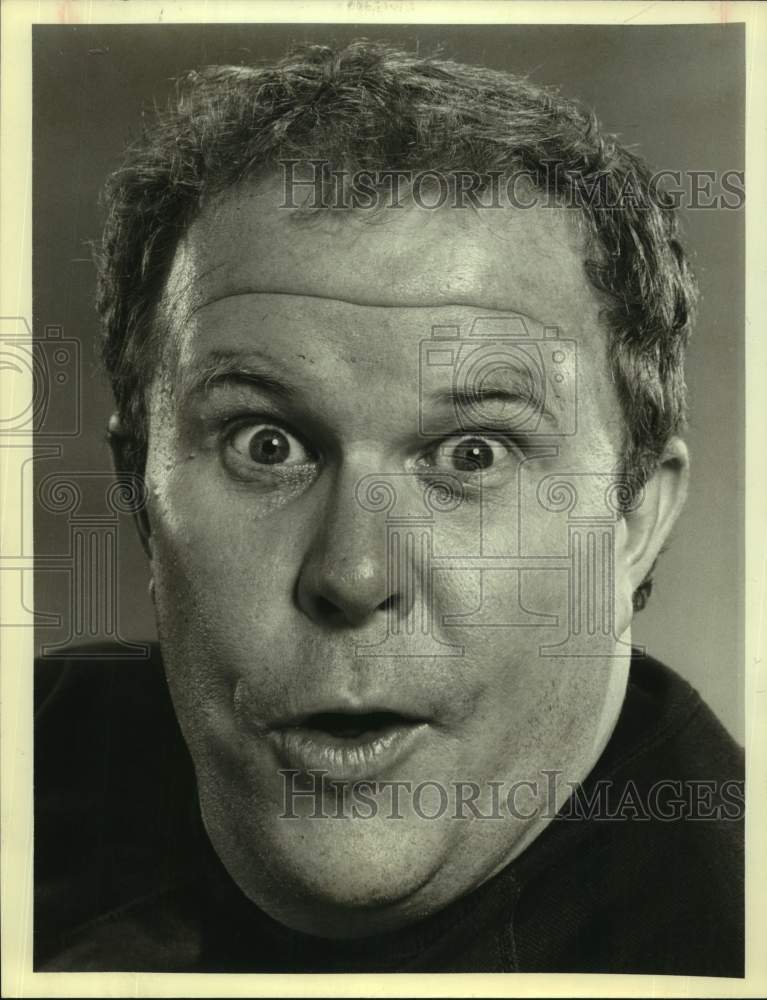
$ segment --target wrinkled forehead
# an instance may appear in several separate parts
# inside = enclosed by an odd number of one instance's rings
[[[285,190],[278,176],[266,181],[230,191],[208,203],[180,241],[164,291],[160,308],[179,330],[191,314],[210,302],[245,293],[281,293],[329,298],[358,304],[416,308],[461,305],[526,314],[547,325],[565,325],[570,335],[597,329],[602,303],[587,279],[584,266],[584,240],[579,227],[580,214],[538,205],[523,210],[503,205],[479,209],[443,207],[431,210],[409,203],[379,206],[375,211],[338,208],[308,213],[285,206]]]
[[[462,337],[476,335],[476,319],[493,315],[495,324],[521,321],[531,338],[565,338],[577,355],[577,391],[583,404],[590,395],[604,425],[616,421],[614,390],[610,390],[605,331],[600,315],[603,304],[585,276],[583,242],[576,224],[561,211],[546,208],[470,210],[445,207],[432,211],[412,205],[365,210],[322,210],[311,214],[282,207],[286,198],[277,180],[232,191],[207,205],[180,241],[162,299],[166,345],[163,382],[178,397],[214,357],[265,349],[288,380],[303,380],[306,372],[293,371],[311,341],[314,383],[324,376],[326,391],[361,393],[359,366],[345,370],[340,362],[350,353],[375,365],[381,381],[392,387],[412,382],[420,367],[419,343],[447,324],[458,326]]]
[[[488,383],[484,354],[480,381],[462,386],[466,391],[531,393],[542,401],[558,364],[567,369],[554,393],[562,391],[588,420],[581,425],[592,435],[608,431],[618,441],[623,423],[609,369],[606,331],[601,315],[604,305],[586,277],[582,239],[575,224],[560,211],[544,208],[475,211],[447,208],[431,211],[412,206],[308,214],[281,207],[282,192],[275,184],[246,187],[207,204],[181,240],[163,293],[162,317],[167,348],[154,385],[165,390],[154,399],[165,408],[168,390],[179,406],[190,390],[225,361],[229,378],[236,360],[240,381],[254,374],[297,387],[299,398],[314,411],[344,397],[386,421],[396,403],[409,414],[424,366],[424,343],[448,331],[468,340],[453,356],[454,365],[487,333],[505,345],[503,357],[490,359],[505,372],[503,386]],[[429,360],[427,390],[437,396],[451,392],[451,371]],[[524,374],[543,365],[543,353],[519,346],[520,337],[544,345],[556,364],[541,367],[541,386]]]

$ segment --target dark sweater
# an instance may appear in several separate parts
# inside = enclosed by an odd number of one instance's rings
[[[258,910],[228,877],[204,833],[198,811],[193,771],[174,716],[156,646],[148,662],[74,658],[39,663],[36,676],[35,825],[35,968],[40,971],[339,972],[453,971],[590,972],[743,976],[743,754],[693,689],[669,669],[647,657],[633,659],[627,696],[615,732],[587,781],[529,848],[496,877],[428,919],[395,932],[350,942],[335,942],[289,931]],[[674,819],[673,798],[681,791],[680,803]]]

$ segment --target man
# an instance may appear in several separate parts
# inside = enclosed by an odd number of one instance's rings
[[[631,650],[631,619],[649,597],[653,567],[685,500],[688,475],[683,362],[695,291],[669,205],[644,165],[573,104],[507,74],[431,60],[360,43],[341,51],[310,47],[269,68],[218,67],[188,76],[175,107],[149,128],[110,183],[99,292],[106,358],[118,408],[109,428],[118,470],[147,485],[137,521],[149,563],[161,647],[141,670],[98,661],[41,679],[37,773],[37,966],[49,970],[271,971],[572,971],[743,975],[741,753],[691,688],[665,667]]]

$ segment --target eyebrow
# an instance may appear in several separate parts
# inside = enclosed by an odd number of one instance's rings
[[[278,371],[274,361],[262,352],[215,350],[206,355],[201,365],[195,366],[182,377],[182,398],[187,399],[196,395],[206,395],[217,387],[244,387],[267,393],[287,401],[295,398],[299,393],[298,387]],[[478,386],[450,386],[432,393],[428,398],[432,405],[464,409],[491,402],[526,404],[558,425],[556,415],[545,405],[545,401],[529,371],[521,366],[505,364],[500,368]]]
[[[503,374],[497,373],[478,386],[451,386],[442,390],[436,390],[429,398],[434,405],[456,408],[468,408],[491,402],[526,404],[558,424],[556,416],[545,404],[545,400],[535,381],[525,369],[504,365]],[[510,377],[504,373],[512,373]]]
[[[219,386],[242,386],[266,392],[287,399],[293,398],[297,392],[296,386],[274,369],[274,362],[266,356],[257,352],[219,351],[212,352],[206,356],[202,365],[194,368],[182,378],[182,394],[184,398],[200,394],[206,394]]]

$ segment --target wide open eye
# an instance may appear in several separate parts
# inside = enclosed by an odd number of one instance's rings
[[[283,428],[267,423],[251,423],[236,430],[230,437],[230,445],[239,456],[262,466],[284,466],[303,465],[311,462],[313,458],[304,445],[293,435]]]
[[[431,454],[428,460],[428,465],[433,468],[449,472],[468,473],[485,471],[506,460],[514,453],[513,446],[502,439],[480,434],[465,434],[463,435],[454,435],[443,440]]]

